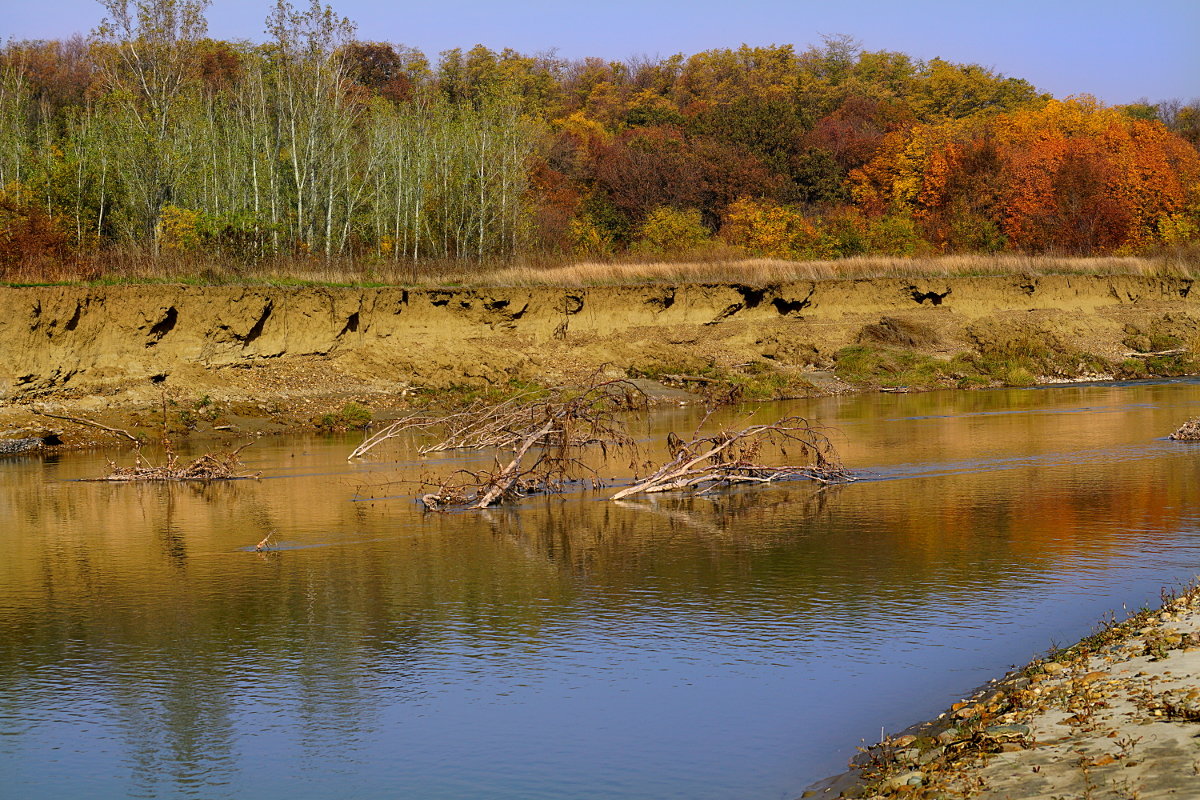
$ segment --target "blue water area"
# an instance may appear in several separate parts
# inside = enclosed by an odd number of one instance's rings
[[[0,461],[0,797],[395,798],[796,798],[808,784],[841,768],[858,745],[937,713],[972,688],[1049,648],[1087,635],[1104,615],[1158,602],[1162,590],[1191,581],[1200,560],[1199,448],[1163,438],[1200,409],[1200,384],[1173,382],[832,398],[758,408],[754,418],[797,413],[825,424],[860,482],[829,488],[794,482],[691,498],[667,495],[611,503],[606,492],[579,491],[479,513],[425,514],[412,498],[423,475],[471,463],[465,456],[421,460],[408,443],[365,462],[347,463],[350,438],[288,439],[260,443],[243,454],[267,479],[208,485],[113,485],[75,480],[96,475],[120,452]],[[684,409],[654,418],[638,433],[649,443],[696,426],[698,413]],[[746,418],[743,408],[709,420],[715,426]],[[275,533],[266,552],[254,550],[269,530]]]

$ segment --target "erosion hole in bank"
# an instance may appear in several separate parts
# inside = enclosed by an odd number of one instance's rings
[[[941,305],[944,300],[952,291],[949,287],[945,292],[939,293],[934,291],[922,292],[914,286],[908,286],[906,289],[914,301],[919,304],[923,304],[928,302],[932,305],[937,306]]]
[[[77,303],[76,308],[73,315],[63,328],[67,331],[74,331],[77,327],[81,317],[82,309],[82,304]]]
[[[360,320],[359,312],[356,311],[350,314],[344,326],[337,336],[340,337],[347,333],[357,332],[359,328]]]
[[[153,347],[166,335],[173,330],[177,323],[178,317],[177,309],[172,305],[167,310],[161,320],[150,328],[149,333],[150,339],[147,343],[146,347]]]
[[[241,341],[243,345],[247,345],[254,341],[261,336],[266,323],[273,311],[273,302],[268,302],[264,307],[259,319],[245,335],[241,337],[236,337]]]
[[[573,315],[579,313],[584,307],[585,302],[583,296],[579,295],[566,295],[564,298],[564,312],[568,315]]]
[[[810,306],[811,302],[809,298],[794,301],[776,297],[771,302],[778,313],[782,316],[792,315]]]
[[[649,297],[646,301],[647,304],[654,307],[659,311],[664,311],[672,307],[675,302],[675,290],[671,289],[670,291],[666,292],[661,296],[655,297]]]
[[[742,307],[750,309],[755,308],[761,304],[766,294],[766,288],[759,288],[743,285],[734,285],[734,290],[738,292],[743,298]]]

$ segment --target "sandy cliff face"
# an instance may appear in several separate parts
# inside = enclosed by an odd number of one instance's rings
[[[156,384],[227,397],[291,396],[353,390],[388,391],[414,386],[476,385],[513,379],[555,379],[603,365],[613,370],[685,370],[697,364],[765,363],[770,369],[799,370],[832,366],[834,353],[857,340],[864,327],[887,317],[915,320],[937,334],[928,351],[943,358],[1004,337],[1052,335],[1058,342],[1110,358],[1119,358],[1131,331],[1166,324],[1185,334],[1200,327],[1191,280],[1126,277],[1055,276],[955,278],[938,281],[864,280],[793,283],[773,286],[699,285],[588,288],[493,288],[450,290],[161,286],[0,288],[0,398],[13,401],[42,396],[131,395]]]

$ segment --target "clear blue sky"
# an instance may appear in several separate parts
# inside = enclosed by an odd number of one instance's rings
[[[868,49],[898,50],[923,59],[939,56],[952,61],[980,63],[1013,77],[1021,77],[1058,96],[1090,92],[1107,103],[1200,97],[1200,0],[820,0],[604,0],[582,3],[565,0],[502,3],[485,0],[441,0],[418,2],[372,2],[368,0],[335,0],[332,8],[358,23],[359,39],[389,41],[417,47],[433,57],[442,50],[482,43],[497,50],[506,47],[529,53],[554,49],[569,59],[589,55],[614,60],[751,44],[794,43],[800,47],[820,41],[821,34],[851,34]],[[104,14],[96,0],[0,0],[0,38],[57,38],[90,31]],[[219,39],[261,39],[269,0],[214,0],[209,10],[210,34]]]

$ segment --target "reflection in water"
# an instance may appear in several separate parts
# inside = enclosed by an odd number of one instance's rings
[[[613,503],[597,492],[545,498],[476,514],[423,514],[409,499],[372,499],[368,487],[421,474],[411,452],[392,453],[396,461],[345,465],[350,440],[296,440],[258,444],[244,455],[270,479],[197,486],[80,484],[103,468],[102,454],[0,461],[0,796],[392,797],[787,797],[841,765],[856,742],[938,710],[960,693],[1052,644],[1076,639],[1107,609],[1152,600],[1161,586],[1190,578],[1197,554],[1197,449],[1158,438],[1196,412],[1200,387],[1185,380],[1168,384],[838,398],[760,409],[759,415],[800,413],[831,425],[848,463],[868,476],[849,486],[780,485],[691,498],[664,495]],[[649,440],[696,425],[695,411],[682,409],[655,419],[643,433]],[[277,530],[278,551],[251,551],[268,530]]]

